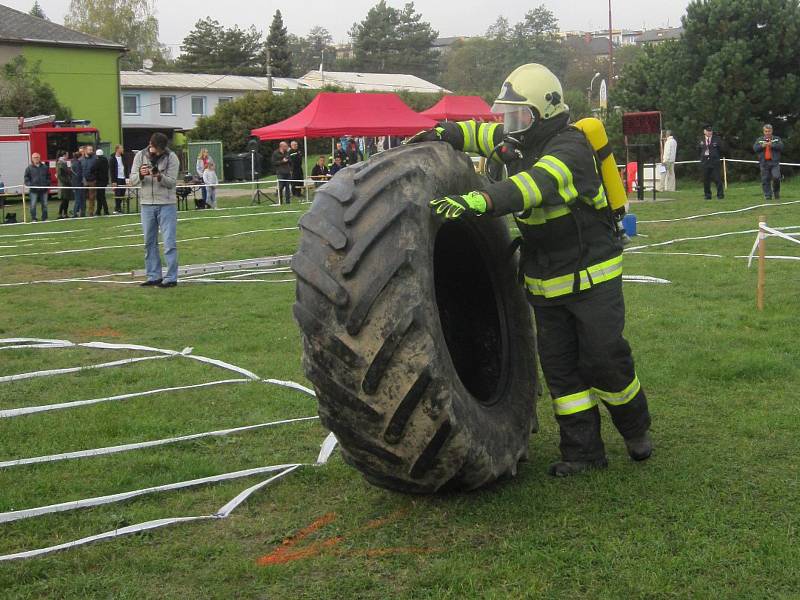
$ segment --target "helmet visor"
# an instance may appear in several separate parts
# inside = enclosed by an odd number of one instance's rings
[[[491,109],[492,112],[500,116],[503,122],[505,133],[510,134],[522,133],[531,127],[534,121],[534,117],[531,107],[524,105],[515,105],[496,102]]]

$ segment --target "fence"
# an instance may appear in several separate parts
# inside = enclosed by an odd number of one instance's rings
[[[261,181],[226,183],[217,184],[215,188],[246,188],[251,194],[251,204],[261,204],[261,196],[266,196],[267,200],[275,204],[279,203],[279,193],[278,180]],[[26,208],[29,203],[28,197],[30,190],[46,190],[50,192],[58,192],[62,190],[87,190],[87,187],[69,186],[32,186],[17,185],[6,187],[6,196],[16,196],[9,190],[19,190],[22,202],[23,224],[28,222]],[[113,186],[109,185],[104,188],[107,192],[122,189],[126,190],[126,201],[128,205],[132,199],[136,202],[136,212],[139,212],[139,193],[142,188],[141,186]],[[304,203],[311,202],[311,193],[321,181],[306,178],[295,180],[283,180],[301,185],[304,196]],[[189,191],[185,197],[178,197],[179,210],[182,201],[185,206],[184,210],[188,209],[188,193],[192,194],[196,201],[196,191],[206,186],[205,185],[179,181],[176,188]],[[0,203],[5,212],[5,203],[3,199]],[[107,200],[114,200],[113,196]],[[101,188],[92,188],[96,190]],[[90,217],[95,215],[86,215]]]

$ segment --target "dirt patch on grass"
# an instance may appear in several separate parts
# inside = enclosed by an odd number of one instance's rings
[[[79,330],[75,332],[75,335],[81,338],[90,338],[94,339],[99,338],[122,338],[124,334],[123,333],[109,327],[103,327],[99,328]]]

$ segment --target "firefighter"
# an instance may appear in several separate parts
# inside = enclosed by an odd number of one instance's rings
[[[636,374],[630,346],[623,336],[625,313],[622,286],[622,248],[598,170],[598,157],[581,131],[569,125],[569,113],[559,80],[543,65],[527,64],[513,71],[504,82],[492,110],[502,115],[504,123],[446,122],[412,137],[408,143],[441,140],[462,151],[476,153],[506,164],[509,178],[488,185],[485,190],[434,199],[430,204],[434,212],[449,221],[473,215],[498,217],[512,213],[522,235],[521,263],[528,300],[534,308],[540,361],[551,396],[560,432],[561,460],[550,465],[548,471],[552,476],[567,476],[608,465],[600,430],[599,401],[606,405],[614,424],[623,437],[630,457],[639,462],[651,456],[650,419],[645,393]]]
[[[781,174],[780,165],[781,154],[783,150],[783,141],[777,136],[773,135],[773,127],[769,124],[765,124],[762,129],[763,135],[756,140],[753,148],[758,157],[761,174],[762,188],[766,201],[773,199],[773,193],[776,200],[780,199]]]

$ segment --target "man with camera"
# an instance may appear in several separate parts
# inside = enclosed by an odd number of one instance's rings
[[[141,286],[155,286],[166,288],[177,286],[178,259],[176,241],[177,209],[177,200],[175,190],[179,167],[179,159],[167,146],[167,137],[161,133],[154,133],[149,140],[149,147],[136,153],[131,170],[131,186],[141,186],[140,199],[142,224],[145,246],[145,260],[146,280]],[[162,265],[159,253],[158,242],[159,229],[162,235],[167,269],[166,276],[162,277]]]

